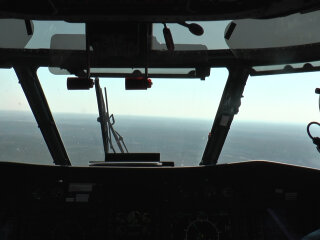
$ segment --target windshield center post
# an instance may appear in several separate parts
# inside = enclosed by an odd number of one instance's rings
[[[57,165],[71,165],[70,161],[56,125],[49,106],[39,80],[36,72],[37,68],[32,66],[14,66],[15,71],[28,102],[37,122],[41,132],[47,145],[54,162]]]
[[[212,128],[208,140],[200,165],[216,165],[220,154],[228,133],[235,114],[239,113],[239,108],[241,104],[241,100],[242,96],[249,74],[249,68],[241,64],[237,64],[228,68],[229,74],[227,82],[222,96],[220,102]]]

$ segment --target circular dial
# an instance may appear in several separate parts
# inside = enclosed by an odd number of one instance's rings
[[[195,220],[189,224],[186,230],[186,236],[185,240],[218,240],[219,238],[219,232],[217,228],[211,221],[207,220]]]

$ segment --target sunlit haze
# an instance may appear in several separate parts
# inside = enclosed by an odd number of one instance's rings
[[[126,91],[124,85],[124,79],[101,79],[101,87],[107,87],[110,111],[117,115],[133,115],[186,118],[213,119],[229,72],[225,69],[211,69],[211,76],[204,81],[196,79],[153,79],[153,87],[145,91]],[[298,122],[305,123],[319,118],[318,97],[314,92],[315,88],[319,87],[318,73],[305,73],[301,74],[291,74],[249,78],[242,100],[242,105],[236,119],[249,121],[284,122]],[[45,68],[38,69],[38,75],[52,111],[54,112],[73,113],[97,114],[97,103],[94,89],[87,91],[68,91],[66,87],[66,76],[59,76],[53,75]],[[0,70],[0,75],[2,79],[0,110],[31,111],[14,72],[11,68],[10,70]]]

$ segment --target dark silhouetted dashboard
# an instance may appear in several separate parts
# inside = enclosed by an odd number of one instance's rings
[[[231,239],[298,239],[320,227],[320,187],[320,171],[311,169],[267,162],[248,162],[242,163],[204,167],[176,168],[144,168],[68,167],[43,166],[8,163],[1,163],[0,172],[1,186],[0,239],[112,239],[117,240],[134,239],[198,240]]]

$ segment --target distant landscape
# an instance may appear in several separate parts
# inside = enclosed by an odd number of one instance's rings
[[[306,133],[306,124],[287,124],[240,122],[234,121],[218,163],[226,163],[253,160],[268,160],[306,166],[320,169],[320,155]],[[124,116],[116,116],[115,129],[123,136],[129,152],[160,152],[162,161],[174,161],[176,166],[195,166],[199,164],[207,141],[207,137],[213,121],[203,120]],[[48,150],[32,114],[28,112],[18,112],[0,111],[0,161],[20,162],[42,164],[53,164]],[[102,161],[104,157],[100,128],[95,115],[61,114],[55,114],[55,119],[70,159],[73,165],[87,166],[89,161]]]

